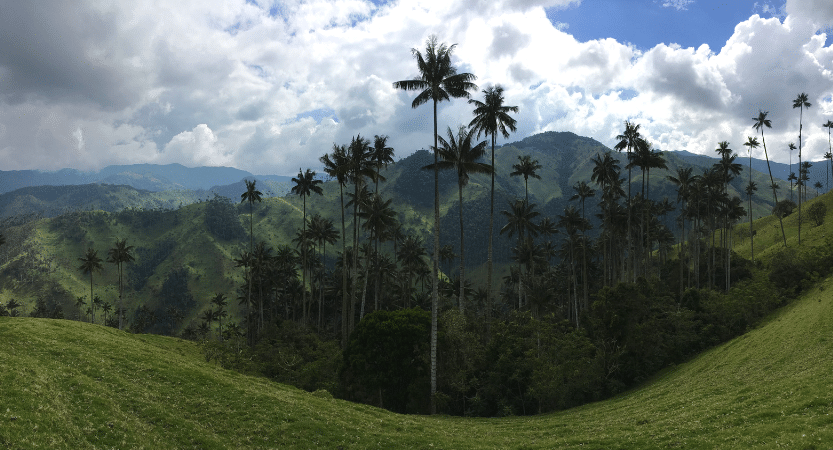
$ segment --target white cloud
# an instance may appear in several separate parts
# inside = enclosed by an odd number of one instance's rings
[[[790,105],[798,92],[809,93],[814,106],[804,113],[805,154],[819,158],[826,150],[826,131],[819,126],[833,114],[833,50],[817,32],[833,25],[833,3],[819,0],[788,0],[783,20],[753,16],[739,24],[719,54],[705,46],[690,48],[660,45],[642,52],[613,38],[578,42],[565,26],[549,22],[544,7],[582,7],[575,0],[431,2],[408,0],[377,6],[368,1],[293,0],[271,15],[271,4],[261,7],[242,0],[106,3],[90,0],[73,9],[9,6],[0,19],[0,37],[13,44],[0,51],[0,154],[6,169],[73,167],[87,169],[115,163],[178,162],[187,165],[231,165],[257,173],[293,174],[300,167],[318,167],[318,156],[357,135],[387,134],[400,156],[430,145],[433,124],[430,104],[411,109],[414,92],[395,92],[390,83],[418,75],[410,48],[423,49],[426,37],[436,32],[444,43],[458,43],[453,56],[459,70],[475,72],[480,89],[499,83],[505,87],[507,105],[519,105],[518,131],[509,141],[543,130],[569,130],[611,145],[625,118],[637,121],[661,149],[684,149],[712,155],[717,141],[729,140],[740,153],[757,109],[769,110],[774,126],[766,135],[774,156],[786,158],[785,143],[797,138],[798,114]],[[472,109],[463,99],[439,104],[439,129],[469,122]],[[681,0],[661,2],[666,7],[694,9],[698,3]]]
[[[679,11],[687,10],[689,5],[695,2],[692,0],[667,0],[662,2],[662,7],[668,7],[673,8]]]

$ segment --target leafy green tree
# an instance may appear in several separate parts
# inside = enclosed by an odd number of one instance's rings
[[[820,226],[824,223],[825,217],[827,213],[827,209],[825,204],[820,202],[815,202],[808,210],[808,217],[817,225],[815,226]]]
[[[454,98],[470,98],[469,91],[478,89],[473,82],[476,78],[472,73],[459,73],[450,60],[456,44],[447,47],[445,43],[439,43],[435,35],[431,35],[426,42],[425,56],[416,48],[411,49],[412,56],[416,59],[420,75],[414,79],[394,82],[392,86],[396,89],[421,91],[412,102],[412,109],[431,101],[433,102],[434,136],[434,164],[438,163],[437,103]],[[431,363],[431,414],[435,413],[434,397],[436,392],[437,311],[438,307],[439,233],[440,216],[439,211],[439,171],[435,168],[434,175],[434,244],[432,276]]]
[[[487,258],[487,272],[486,305],[492,305],[493,255],[494,207],[495,181],[495,153],[496,135],[500,132],[504,138],[509,138],[509,131],[516,132],[516,120],[508,114],[518,112],[518,106],[504,106],[503,88],[499,85],[495,85],[483,90],[484,102],[474,99],[470,99],[468,104],[474,104],[475,108],[473,112],[475,116],[469,125],[472,133],[477,132],[477,139],[483,133],[491,137],[491,171],[489,234],[489,238]],[[487,323],[491,318],[491,306],[487,306]]]
[[[631,172],[632,165],[630,164],[632,157],[632,151],[635,151],[643,141],[640,131],[640,125],[631,123],[629,120],[625,122],[625,128],[623,132],[615,137],[619,142],[613,148],[621,153],[622,149],[627,151],[627,157],[629,164],[627,165],[628,171],[628,177],[627,181],[628,187],[628,210],[627,237],[629,258],[635,258],[632,242],[632,236],[633,232],[632,227],[631,201],[632,197],[631,192],[631,184],[632,179]],[[631,267],[635,281],[636,271]]]
[[[811,108],[811,104],[808,100],[808,94],[801,92],[793,102],[793,108],[800,108],[800,120],[799,143],[799,166],[802,167],[802,146],[803,118],[803,108]],[[802,199],[799,191],[799,197],[798,208],[799,212],[798,231],[798,242],[801,246]],[[800,174],[798,178],[802,178]],[[806,182],[804,185],[806,190]]]
[[[94,299],[93,290],[93,272],[97,271],[100,272],[104,269],[102,265],[103,260],[99,257],[96,250],[89,246],[84,256],[77,259],[82,263],[78,268],[82,273],[90,275],[90,298]],[[92,320],[94,321],[94,316]]]
[[[459,274],[460,284],[460,292],[458,300],[458,305],[461,312],[465,311],[464,304],[465,268],[464,262],[465,257],[463,214],[463,198],[462,193],[469,180],[469,174],[491,174],[492,166],[478,161],[485,155],[485,141],[472,145],[473,133],[468,132],[462,125],[458,130],[456,136],[449,126],[448,131],[448,141],[438,136],[441,147],[436,150],[441,158],[439,162],[425,167],[430,170],[436,169],[456,171],[458,180],[458,192],[460,232],[460,270]]]
[[[753,117],[752,120],[754,121],[753,128],[760,131],[762,136],[762,140],[770,178],[774,201],[776,205],[778,204],[777,191],[776,185],[773,178],[767,152],[764,134],[764,128],[771,128],[771,121],[767,118],[768,112],[760,111],[758,117]],[[779,222],[782,233],[783,242],[785,247],[787,246],[785,233],[784,230],[782,217],[779,213]]]
[[[124,310],[123,299],[123,267],[124,263],[128,263],[134,261],[134,257],[132,253],[134,246],[130,245],[127,245],[127,240],[126,239],[117,239],[113,247],[109,249],[107,262],[111,263],[117,266],[118,273],[119,295],[119,310]],[[124,325],[123,320],[123,315],[119,313],[119,330],[123,330]]]
[[[306,198],[314,193],[319,195],[323,195],[323,190],[320,185],[323,183],[321,179],[315,179],[316,172],[308,169],[303,173],[300,168],[297,178],[292,178],[291,181],[294,185],[291,189],[291,194],[296,194],[301,196],[303,203],[303,221],[302,226],[304,235],[306,235]],[[301,250],[302,254],[302,285],[304,285],[303,298],[304,311],[303,324],[307,324],[306,274],[309,269],[307,262],[307,252],[306,241],[305,239]]]
[[[426,381],[427,369],[425,336],[429,334],[430,324],[429,313],[420,309],[405,309],[407,310],[389,311],[379,310],[367,315],[357,326],[343,354],[343,366],[342,379],[353,398],[375,398],[378,402],[378,406],[397,412],[420,412],[425,403],[425,396],[418,394]],[[364,392],[356,392],[364,389],[369,390]]]

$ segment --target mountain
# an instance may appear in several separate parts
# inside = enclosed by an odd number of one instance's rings
[[[262,180],[274,183],[288,183],[292,177],[268,175],[255,176],[246,171],[228,167],[199,167],[191,168],[176,164],[161,165],[151,164],[136,164],[132,165],[116,165],[108,166],[96,172],[83,172],[73,169],[64,169],[54,172],[46,172],[30,170],[0,171],[0,194],[10,192],[24,187],[45,186],[79,185],[96,183],[128,186],[153,192],[176,190],[181,191],[185,190],[206,191],[218,186],[224,186],[240,182],[245,178]]]

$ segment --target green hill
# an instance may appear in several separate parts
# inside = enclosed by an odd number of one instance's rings
[[[481,419],[397,415],[377,408],[332,399],[326,392],[306,393],[296,389],[222,369],[205,361],[195,343],[152,335],[132,335],[109,328],[72,321],[0,317],[0,381],[3,387],[0,404],[0,445],[9,449],[40,448],[450,448],[458,449],[515,448],[649,449],[654,448],[828,448],[833,439],[833,403],[829,390],[833,344],[828,332],[833,324],[833,279],[828,278],[770,319],[767,324],[665,372],[640,388],[609,400],[558,413],[532,417]]]

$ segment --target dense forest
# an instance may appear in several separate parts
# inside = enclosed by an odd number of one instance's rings
[[[692,166],[669,152],[658,151],[640,132],[640,124],[625,120],[613,151],[595,141],[566,133],[546,133],[496,149],[497,136],[509,137],[516,125],[499,84],[482,90],[482,100],[470,97],[478,89],[473,74],[459,73],[450,61],[454,49],[431,38],[423,51],[413,49],[420,76],[393,83],[396,88],[417,92],[412,107],[467,97],[474,111],[468,125],[439,131],[435,114],[433,152],[421,151],[398,161],[386,135],[356,136],[321,156],[324,174],[300,169],[286,197],[266,198],[254,180],[247,180],[238,200],[217,195],[190,208],[72,212],[50,219],[15,217],[6,219],[0,254],[6,292],[35,284],[43,285],[28,315],[89,321],[139,333],[174,335],[199,342],[206,359],[236,370],[400,412],[490,416],[538,414],[608,397],[647,380],[661,369],[744,332],[819,277],[833,272],[833,245],[799,252],[811,229],[825,225],[826,202],[813,199],[808,161],[802,161],[800,133],[798,173],[785,182],[752,170],[752,150],[766,147],[765,131],[772,125],[767,112],[761,110],[749,126],[754,135],[742,144],[750,155],[748,164],[724,141],[715,143],[718,159],[710,166]],[[33,248],[47,231],[76,244],[74,257],[44,258]],[[23,304],[13,298],[0,305],[0,315],[22,315]],[[116,283],[103,293],[97,276],[109,266]],[[74,289],[40,282],[59,271]],[[802,111],[812,106],[803,92],[792,105]],[[756,247],[771,248],[774,235],[780,249],[761,256]],[[178,252],[184,246],[201,261],[197,264]]]

